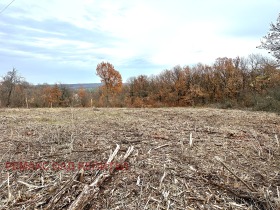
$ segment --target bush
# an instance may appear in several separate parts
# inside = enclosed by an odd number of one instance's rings
[[[274,98],[270,96],[257,96],[256,98],[256,102],[253,108],[254,110],[259,111],[265,111],[276,112],[280,113],[280,101],[279,101]]]

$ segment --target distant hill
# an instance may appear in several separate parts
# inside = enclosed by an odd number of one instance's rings
[[[86,83],[82,84],[62,84],[72,89],[77,89],[81,88],[88,89],[95,89],[103,85],[101,84],[103,83]]]
[[[101,86],[102,86],[102,83],[80,83],[76,84],[58,84],[61,85],[68,87],[68,88],[76,90],[80,88],[89,89],[96,89]],[[35,86],[41,86],[48,85],[50,84],[39,84]],[[123,85],[125,85],[128,83],[123,83]],[[52,85],[54,84],[50,85],[50,86],[54,86]]]
[[[89,89],[95,89],[103,85],[101,84],[103,83],[85,83],[81,84],[62,84],[72,89],[76,89],[75,90],[80,88]],[[123,83],[123,85],[125,85],[128,83]]]

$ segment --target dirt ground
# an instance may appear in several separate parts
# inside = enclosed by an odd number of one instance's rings
[[[52,109],[0,109],[0,155],[1,161],[0,192],[0,209],[280,209],[280,116],[273,113],[203,108],[170,108],[148,109],[108,108],[54,108]]]

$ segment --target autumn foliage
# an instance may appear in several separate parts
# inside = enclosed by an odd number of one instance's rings
[[[110,97],[114,97],[115,95],[116,94],[120,92],[122,87],[122,78],[120,73],[116,70],[115,69],[113,65],[108,62],[103,62],[99,64],[98,63],[96,70],[97,75],[101,78],[101,82],[103,83],[102,90],[102,97],[105,97],[106,99],[106,106],[110,105]]]
[[[60,101],[60,98],[62,94],[58,86],[59,85],[55,85],[52,87],[48,86],[43,89],[44,96],[45,100],[48,105],[48,107],[58,106]]]
[[[142,75],[130,79],[127,84],[129,88],[127,92],[127,105],[137,107],[186,106],[207,106],[211,105],[218,106],[222,108],[241,107],[254,107],[261,110],[279,110],[280,104],[280,72],[276,63],[272,60],[263,57],[259,55],[251,55],[247,58],[238,58],[233,59],[224,57],[216,59],[213,65],[205,65],[200,63],[192,67],[186,66],[184,67],[176,66],[172,69],[164,71],[157,76],[149,77]]]

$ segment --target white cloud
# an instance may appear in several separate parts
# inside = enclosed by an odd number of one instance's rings
[[[200,62],[211,63],[218,57],[224,56],[231,57],[247,55],[256,51],[255,47],[259,44],[261,36],[265,35],[271,22],[276,20],[280,4],[279,0],[226,0],[215,0],[211,1],[205,0],[194,1],[190,0],[144,0],[140,1],[136,0],[51,0],[45,1],[30,0],[26,1],[16,1],[0,16],[1,38],[6,41],[0,41],[5,50],[0,52],[9,54],[13,52],[18,56],[23,56],[36,59],[47,60],[53,59],[53,62],[74,63],[88,69],[102,60],[108,60],[120,69],[136,69],[135,72],[124,72],[128,77],[134,74],[140,74],[141,69],[133,65],[132,61],[135,61],[135,65],[139,65],[139,61],[145,62],[153,68],[164,66],[168,68],[178,64],[184,65]],[[1,1],[0,8],[6,5],[10,1]],[[32,62],[26,68],[32,69]]]

